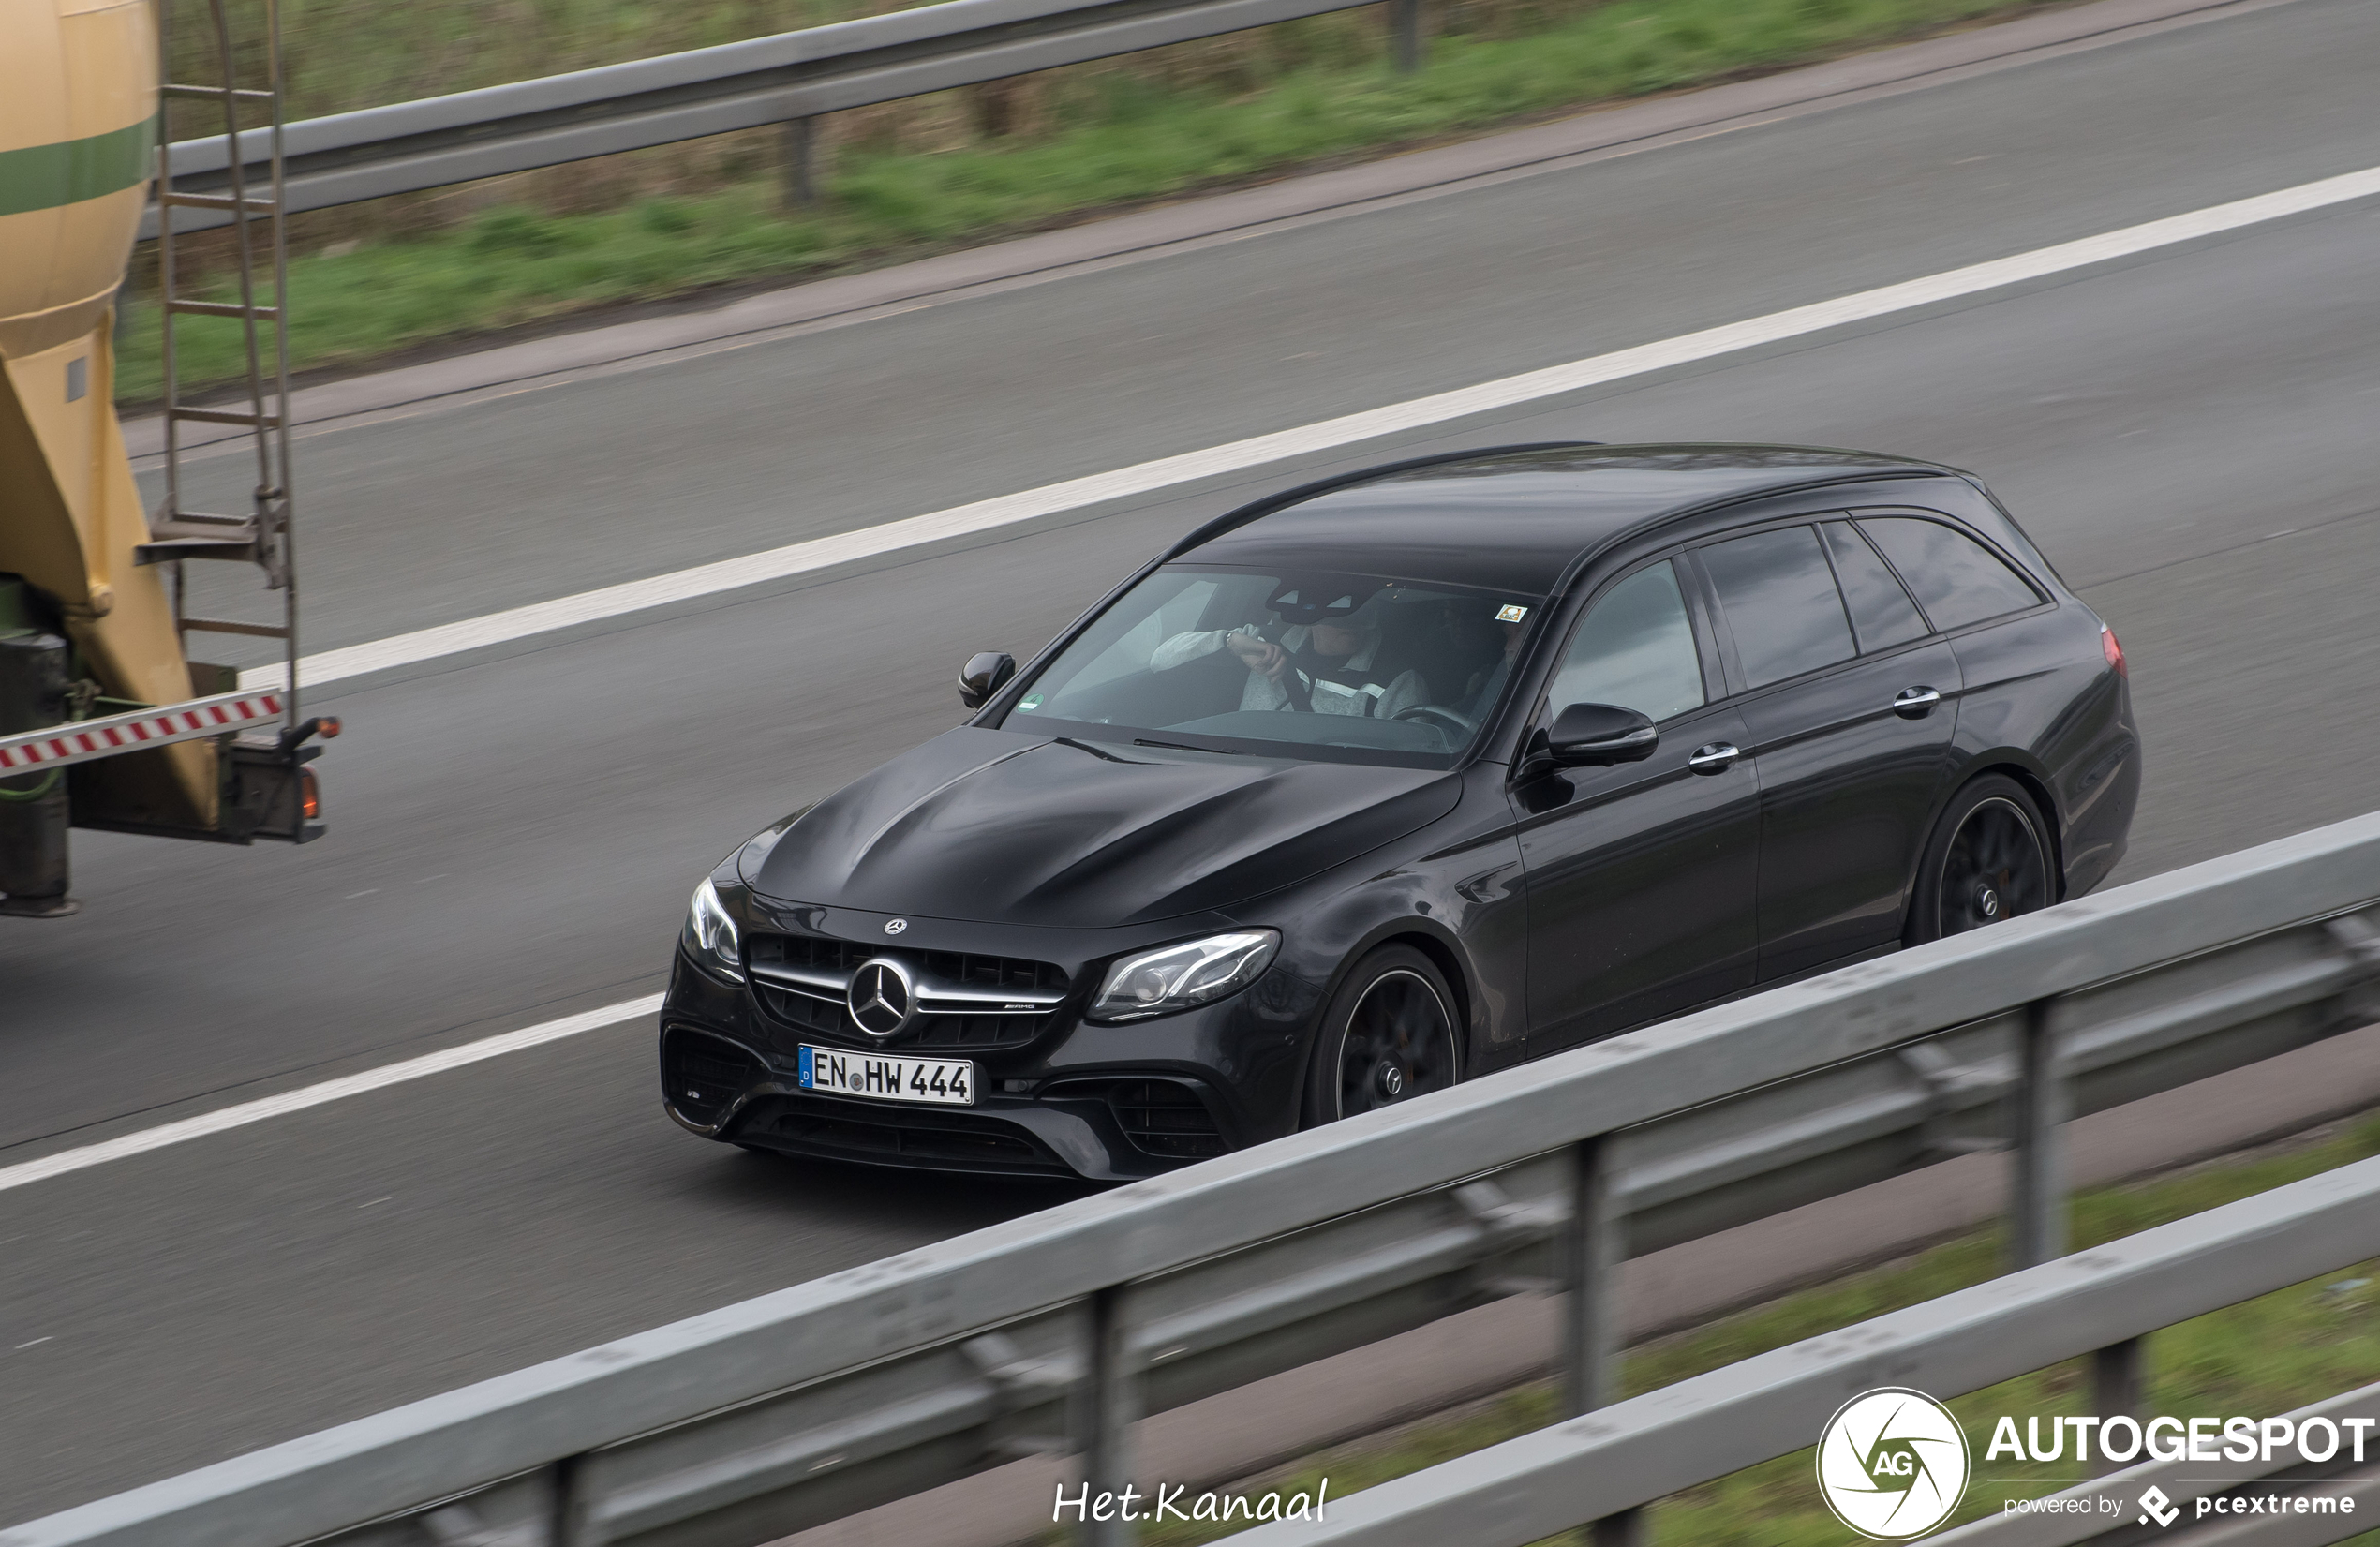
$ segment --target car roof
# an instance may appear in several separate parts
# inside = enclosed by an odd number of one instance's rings
[[[1301,490],[1225,517],[1192,534],[1169,556],[1173,562],[1228,564],[1289,573],[1325,570],[1547,595],[1580,556],[1667,517],[1751,496],[1837,482],[1945,475],[1940,465],[1834,449],[1751,445],[1670,444],[1542,446],[1489,451],[1399,466]]]

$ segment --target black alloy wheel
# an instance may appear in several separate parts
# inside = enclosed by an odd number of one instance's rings
[[[1946,811],[1928,848],[1907,936],[1911,944],[1966,932],[2044,908],[2054,900],[2050,848],[2037,807],[2023,787],[2003,775],[1988,775],[1963,789]]]
[[[1458,1082],[1459,1053],[1452,995],[1437,968],[1420,950],[1392,945],[1365,957],[1332,998],[1308,1078],[1307,1124],[1329,1122],[1399,1103]]]

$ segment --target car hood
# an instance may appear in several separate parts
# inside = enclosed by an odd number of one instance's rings
[[[1106,747],[968,727],[951,731],[886,764],[801,815],[743,876],[754,891],[771,900],[945,918],[1073,927],[1142,923],[1230,905],[1292,884],[1419,828],[1454,808],[1461,780],[1442,771]]]

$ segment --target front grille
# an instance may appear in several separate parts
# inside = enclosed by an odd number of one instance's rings
[[[807,1032],[832,1038],[853,1040],[845,1006],[838,1000],[833,1002],[774,986],[757,978],[753,980],[756,995],[765,1010],[774,1019]]]
[[[846,974],[877,953],[854,944],[819,936],[755,934],[750,940],[750,960],[756,965],[772,965]]]
[[[930,1167],[948,1166],[1012,1174],[1071,1176],[1073,1170],[1025,1130],[994,1118],[960,1111],[866,1107],[826,1099],[785,1097],[769,1103],[774,1111],[757,1112],[737,1131],[738,1139],[814,1156]]]
[[[666,1098],[682,1115],[698,1123],[714,1123],[730,1103],[766,1073],[764,1066],[733,1041],[675,1025],[665,1032],[662,1046],[662,1080]]]
[[[824,1041],[851,1048],[962,1052],[990,1051],[1025,1046],[1049,1028],[1057,1014],[922,1013],[899,1034],[881,1042],[861,1034],[850,1020],[840,991],[819,987],[806,993],[766,976],[771,966],[831,978],[839,985],[866,961],[881,956],[898,959],[917,977],[921,987],[939,986],[976,991],[1046,995],[1064,994],[1070,985],[1066,973],[1054,964],[994,955],[935,951],[892,950],[822,937],[766,934],[753,936],[750,945],[754,996],[765,1013],[778,1022]]]
[[[1070,984],[1066,974],[1055,964],[990,955],[930,951],[921,953],[927,977],[963,988],[1024,992],[1064,992]]]
[[[1214,1116],[1199,1094],[1189,1086],[1168,1079],[1121,1079],[1068,1081],[1052,1087],[1043,1094],[1049,1100],[1096,1100],[1106,1105],[1129,1141],[1143,1153],[1165,1159],[1205,1159],[1225,1154],[1228,1148]]]
[[[1028,1045],[1051,1019],[1049,1016],[1002,1015],[934,1015],[919,1017],[909,1028],[882,1045],[888,1048],[960,1051],[993,1050]]]

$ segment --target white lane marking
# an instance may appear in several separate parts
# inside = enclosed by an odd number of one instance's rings
[[[424,663],[487,653],[543,636],[565,637],[641,614],[658,614],[898,552],[1056,517],[1084,518],[1163,496],[1178,496],[1435,430],[1441,432],[1531,408],[1544,409],[1594,387],[1904,314],[1920,312],[2380,195],[2380,168],[2373,168],[1866,291],[1460,389],[1062,483],[304,657],[300,662],[301,683],[316,687],[355,678],[394,679]],[[276,665],[242,672],[242,691],[280,687],[284,668]]]
[[[0,1168],[0,1192],[433,1075],[657,1013],[663,998],[656,993],[295,1090],[180,1120]]]

